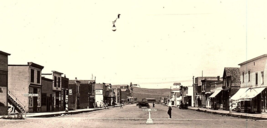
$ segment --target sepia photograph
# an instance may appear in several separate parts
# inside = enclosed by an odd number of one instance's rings
[[[252,1],[248,0],[147,0],[140,1],[134,0],[0,0],[0,128],[7,128],[157,128],[262,128],[267,126],[267,1],[263,0]]]

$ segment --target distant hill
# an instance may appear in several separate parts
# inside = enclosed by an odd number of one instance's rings
[[[138,101],[140,101],[144,98],[156,98],[157,101],[161,100],[160,99],[160,97],[168,97],[170,93],[170,89],[153,89],[145,88],[133,87],[133,92],[132,96],[137,98]]]

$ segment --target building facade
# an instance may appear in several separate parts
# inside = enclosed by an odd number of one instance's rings
[[[8,113],[8,56],[11,54],[1,51],[0,52],[0,115],[7,115]]]
[[[68,88],[69,84],[69,80],[66,76],[65,74],[63,78],[62,76],[62,92],[61,93],[63,97],[62,104],[63,102],[62,106],[63,104],[63,110],[68,111],[68,100],[69,94],[68,96],[69,92],[69,86]]]
[[[206,78],[200,82],[202,82],[202,84],[201,91],[202,89],[201,101],[202,107],[207,108],[211,108],[211,102],[209,97],[212,95],[211,88],[212,83],[217,82],[219,82],[223,80],[219,77],[221,76],[216,76],[218,77],[213,77],[208,79]]]
[[[80,81],[75,78],[75,80],[69,80],[69,87],[68,85],[69,89],[68,102],[68,109],[71,110],[75,110],[80,108]]]
[[[122,97],[120,97],[122,104],[124,102],[128,102],[128,97],[129,97],[133,96],[131,94],[131,90],[129,85],[124,85],[120,86],[120,94],[121,92],[120,96]]]
[[[202,107],[202,103],[205,103],[205,99],[202,99],[206,97],[207,96],[203,95],[203,89],[206,87],[203,87],[202,82],[202,80],[215,80],[218,78],[216,77],[196,77],[195,79],[194,77],[193,88],[193,94],[194,106],[197,107]]]
[[[121,98],[120,94],[121,92],[120,85],[112,85],[112,89],[114,90],[115,96],[115,103],[118,104],[122,101],[121,100],[120,98]]]
[[[182,85],[180,84],[182,83],[174,83],[173,86],[170,87],[170,100],[168,104],[170,106],[179,106],[181,103],[182,99],[181,94],[181,90],[180,90]]]
[[[241,87],[237,93],[232,99],[238,99],[239,102],[240,100],[241,105],[241,109],[245,111],[246,112],[255,112],[257,113],[266,112],[267,103],[266,102],[266,96],[267,90],[266,92],[267,83],[266,85],[267,75],[267,53],[263,55],[259,56],[241,63],[239,64],[240,66],[240,73]],[[244,93],[238,93],[244,89]]]
[[[31,62],[29,62],[25,65],[8,65],[8,88],[10,92],[10,94],[18,100],[25,110],[27,112],[40,112],[41,110],[41,74],[42,70],[44,67],[38,64]]]
[[[222,108],[222,98],[223,100],[222,91],[223,81],[217,81],[212,83],[211,84],[211,89],[210,89],[212,94],[213,95],[209,96],[210,104],[210,108],[216,110]]]
[[[43,112],[47,112],[54,111],[53,96],[52,98],[53,93],[53,89],[52,88],[53,84],[53,80],[48,78],[42,77],[42,89],[41,98],[42,96],[41,103],[41,111]]]
[[[104,92],[104,86],[106,86],[102,83],[97,83],[97,85],[96,83],[94,87],[95,91],[94,89],[95,93],[94,92],[95,96],[95,102],[94,106],[97,107],[103,107],[104,99],[104,95],[103,90]]]
[[[239,90],[240,86],[240,69],[235,67],[225,67],[224,70],[223,74],[223,78],[222,95],[222,99],[223,109],[225,110],[229,110],[229,103],[230,97],[231,97]]]

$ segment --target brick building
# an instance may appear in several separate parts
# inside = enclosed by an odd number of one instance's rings
[[[40,112],[41,110],[41,74],[42,70],[44,67],[38,64],[32,62],[28,62],[26,65],[8,65],[8,90],[10,91],[10,95],[12,95],[12,97],[17,99],[19,103],[18,105],[24,106],[22,108],[27,112]]]
[[[60,111],[64,110],[63,103],[62,86],[62,76],[61,76],[63,73],[56,71],[53,70],[52,73],[42,73],[42,75],[43,77],[51,79],[53,81],[52,88],[53,93],[52,94],[52,101],[53,103],[52,102],[53,108],[52,106],[52,111]],[[52,87],[47,87],[50,88]]]
[[[53,85],[53,80],[48,78],[42,77],[42,87],[41,102],[41,111],[43,112],[47,112],[54,111],[54,107],[52,106],[54,106],[53,97],[52,99],[53,91],[52,87]]]
[[[62,104],[63,102],[62,106],[63,104],[63,110],[68,110],[68,95],[69,89],[68,91],[69,87],[68,88],[69,84],[69,80],[66,76],[65,74],[63,78],[62,76],[62,92],[61,93],[63,97]]]
[[[80,81],[75,78],[75,80],[69,80],[68,91],[69,89],[68,102],[68,109],[71,110],[79,109],[80,107]]]
[[[90,104],[90,96],[92,96],[93,86],[91,85],[93,85],[95,81],[93,80],[79,80],[80,82],[80,87],[79,85],[80,89],[78,90],[80,90],[79,107],[82,108],[89,108],[91,106],[92,108],[93,104],[92,101]]]

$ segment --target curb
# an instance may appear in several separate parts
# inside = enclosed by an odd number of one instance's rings
[[[26,113],[26,117],[23,117],[23,119],[29,118],[42,117],[52,117],[64,115],[69,115],[81,113],[88,112],[96,111],[101,110],[105,110],[102,108],[96,108],[98,109],[83,110],[79,110],[79,109],[76,111],[63,112],[49,113],[41,115],[27,115]],[[16,115],[2,115],[1,114],[0,119],[14,119],[18,120],[21,118],[16,118]]]
[[[41,117],[52,117],[64,115],[69,115],[82,113],[86,112],[90,112],[100,110],[104,110],[101,108],[99,109],[88,110],[80,111],[73,111],[58,113],[51,113],[44,115],[37,115],[27,116],[26,114],[26,118],[30,118]]]
[[[248,119],[259,120],[267,120],[267,118],[257,117],[250,116],[246,115],[242,115],[226,113],[215,112],[204,110],[198,109],[200,108],[196,109],[188,108],[190,110],[195,110],[196,111],[209,113],[214,114],[223,115],[235,117]]]

